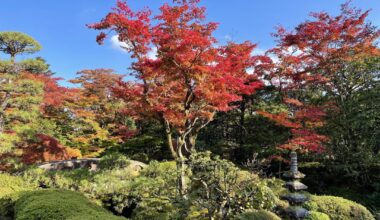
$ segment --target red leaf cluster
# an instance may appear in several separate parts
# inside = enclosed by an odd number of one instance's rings
[[[22,162],[26,164],[32,164],[51,161],[61,160],[65,160],[70,159],[74,157],[81,157],[79,150],[75,150],[65,147],[59,143],[59,141],[52,137],[44,134],[39,134],[35,136],[40,140],[35,143],[30,145],[23,149]]]
[[[125,101],[127,106],[125,112],[138,118],[145,117],[153,117],[165,122],[182,134],[197,126],[201,127],[209,122],[217,111],[227,111],[235,107],[231,103],[241,100],[241,94],[251,94],[264,85],[258,78],[256,73],[248,74],[247,70],[266,62],[270,62],[269,58],[262,56],[255,57],[251,55],[256,45],[249,42],[237,43],[230,43],[225,46],[216,46],[216,40],[212,35],[218,26],[215,22],[204,23],[205,8],[197,6],[199,1],[187,1],[183,0],[161,6],[159,15],[151,17],[151,11],[146,9],[134,13],[125,2],[119,1],[116,8],[100,22],[88,26],[95,29],[116,31],[120,40],[128,45],[126,49],[136,61],[131,65],[138,82],[122,82],[114,89],[114,93]],[[153,49],[157,51],[156,58],[148,55]],[[101,33],[99,38],[104,38],[105,34]]]

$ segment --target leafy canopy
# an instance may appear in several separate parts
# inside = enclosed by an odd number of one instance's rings
[[[41,45],[35,40],[31,37],[30,36],[20,32],[0,32],[0,51],[1,51],[7,54],[11,55],[12,58],[19,54],[28,53],[33,53],[38,51],[41,49]]]

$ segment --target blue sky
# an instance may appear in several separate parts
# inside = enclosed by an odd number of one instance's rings
[[[0,31],[18,31],[26,33],[40,42],[43,47],[42,51],[32,56],[43,56],[51,65],[51,69],[56,72],[56,76],[68,79],[74,78],[77,71],[84,69],[107,68],[115,69],[118,73],[125,74],[131,61],[128,55],[114,46],[109,38],[102,47],[95,42],[96,31],[87,29],[85,25],[99,21],[115,4],[116,0],[17,0],[1,0],[0,11]],[[200,3],[207,7],[207,20],[219,22],[220,26],[214,35],[221,43],[229,39],[240,41],[250,40],[258,44],[261,51],[274,46],[274,39],[269,35],[274,31],[274,27],[280,25],[290,28],[305,20],[311,11],[326,11],[337,15],[340,5],[345,1],[339,0],[216,0],[204,0]],[[380,0],[353,0],[352,4],[362,9],[373,9],[368,20],[380,27]],[[132,8],[136,9],[148,6],[156,10],[165,0],[128,0]],[[31,56],[22,56],[21,59]]]

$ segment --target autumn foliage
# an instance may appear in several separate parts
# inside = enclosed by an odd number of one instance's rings
[[[118,33],[118,40],[127,44],[125,48],[135,60],[131,67],[137,80],[136,82],[120,82],[118,87],[114,88],[114,93],[126,102],[125,113],[140,119],[147,117],[155,118],[165,125],[169,146],[172,146],[171,140],[174,133],[179,138],[178,151],[171,147],[173,156],[177,157],[183,149],[187,151],[194,146],[197,133],[212,120],[217,111],[227,111],[234,108],[233,102],[241,100],[241,95],[253,93],[263,85],[257,78],[256,74],[248,74],[247,69],[252,68],[260,62],[265,62],[264,57],[252,57],[252,51],[257,46],[249,42],[237,43],[230,43],[225,46],[216,46],[217,41],[212,35],[218,25],[213,22],[204,22],[205,16],[205,8],[198,6],[199,0],[183,1],[174,1],[173,5],[165,4],[160,7],[160,14],[153,16],[150,10],[146,9],[136,12],[132,11],[126,3],[118,0],[117,7],[100,22],[88,26],[91,28],[101,30],[110,30]],[[106,35],[101,31],[96,40],[101,44]],[[150,56],[152,51],[156,51],[155,57]]]
[[[206,21],[206,8],[199,6],[200,0],[174,0],[161,6],[155,15],[149,8],[133,11],[125,1],[119,0],[115,8],[99,22],[87,26],[100,32],[95,40],[101,45],[109,34],[115,34],[132,60],[130,67],[132,80],[128,80],[110,69],[88,69],[79,71],[74,79],[68,80],[77,87],[71,88],[59,85],[60,78],[53,77],[45,60],[38,59],[46,67],[42,73],[34,72],[30,68],[18,69],[16,60],[3,62],[0,75],[0,154],[20,157],[26,164],[55,160],[68,159],[80,155],[97,157],[106,149],[122,145],[140,132],[138,126],[148,121],[164,130],[165,138],[173,158],[186,160],[194,149],[197,138],[203,128],[213,121],[217,114],[240,108],[239,139],[244,140],[244,120],[247,116],[246,105],[255,105],[255,93],[267,86],[263,91],[278,107],[274,112],[250,106],[250,116],[258,114],[272,120],[289,134],[290,138],[284,143],[273,143],[282,150],[298,150],[302,152],[324,152],[330,139],[319,131],[326,123],[326,116],[332,111],[338,114],[343,111],[339,102],[344,103],[358,87],[347,82],[363,80],[362,87],[367,87],[366,79],[349,79],[343,83],[338,80],[346,77],[344,70],[351,64],[357,62],[360,67],[368,64],[361,61],[380,56],[376,41],[380,35],[380,30],[366,21],[369,11],[363,11],[350,7],[349,3],[342,5],[340,16],[333,16],[325,12],[311,14],[311,18],[290,31],[280,26],[274,34],[277,44],[262,55],[254,55],[257,45],[250,41],[238,42],[229,41],[224,45],[217,41],[214,34],[218,27],[218,23]],[[238,141],[239,148],[247,147],[243,141]],[[339,96],[341,100],[330,98]]]
[[[313,104],[310,91],[321,94],[339,91],[335,78],[349,62],[380,54],[374,43],[379,36],[380,32],[365,21],[369,11],[364,12],[350,7],[348,2],[342,6],[340,15],[334,17],[324,12],[311,14],[314,20],[307,21],[297,26],[294,31],[287,31],[281,26],[274,35],[278,40],[278,46],[266,52],[277,59],[271,65],[266,66],[270,70],[266,77],[280,91],[282,103],[288,106],[288,112],[273,114],[266,112],[258,112],[264,116],[272,119],[280,125],[291,128],[292,137],[289,142],[279,147],[287,149],[297,149],[320,152],[324,149],[323,144],[328,138],[317,133],[316,129],[323,126],[326,113],[324,110],[333,108],[334,103],[325,103]]]
[[[25,148],[23,152],[22,159],[23,163],[28,164],[34,164],[44,162],[63,160],[67,160],[69,159],[81,157],[81,154],[79,150],[63,146],[54,138],[47,135],[41,134],[36,135],[38,142],[31,144],[26,148]]]

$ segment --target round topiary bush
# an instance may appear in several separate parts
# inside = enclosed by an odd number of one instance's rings
[[[363,206],[359,204],[349,200],[340,197],[328,196],[311,196],[309,201],[304,205],[308,210],[313,211],[324,213],[329,216],[331,220],[350,220],[348,219],[357,220],[375,220],[372,214]]]
[[[15,202],[18,198],[19,197],[19,193],[24,191],[33,190],[34,188],[20,177],[14,176],[7,174],[3,173],[5,174],[0,174],[0,219],[14,218],[13,217],[13,211],[14,213],[13,207]]]
[[[330,218],[327,214],[319,212],[311,211],[310,211],[308,216],[304,219],[307,220],[330,220]]]
[[[250,219],[259,220],[280,220],[282,219],[275,214],[271,212],[264,210],[256,210],[254,211],[250,211],[242,213],[235,217],[236,220],[252,220]]]
[[[90,220],[104,220],[102,219],[112,220],[123,219],[112,214],[88,200],[87,198],[80,194],[75,192],[63,190],[37,190],[39,191],[26,192],[21,194],[19,199],[16,201],[15,210],[15,219],[18,220]]]

